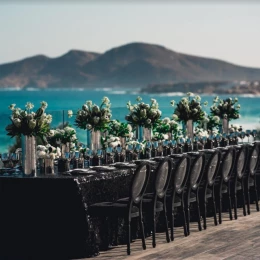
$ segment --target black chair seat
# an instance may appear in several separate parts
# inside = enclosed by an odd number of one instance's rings
[[[196,202],[196,195],[193,191],[192,193],[191,191],[189,201],[190,203],[195,202]]]
[[[223,184],[222,186],[221,193],[227,193],[228,192],[228,188],[227,185]]]
[[[147,211],[152,210],[152,206],[151,206],[153,202],[153,199],[145,198],[143,198],[142,205],[144,210]],[[163,203],[159,201],[156,201],[156,212],[163,211]]]
[[[254,179],[250,177],[249,178],[249,186],[254,186]]]
[[[212,196],[212,190],[207,188],[206,193],[206,198],[211,198]]]
[[[126,203],[118,203],[104,202],[100,202],[102,203],[97,203],[92,205],[89,207],[89,211],[90,215],[95,216],[115,216],[113,215],[119,216],[117,215],[123,216],[128,215],[128,204]],[[132,207],[131,216],[133,217],[137,217],[139,214],[139,209],[135,206]]]
[[[180,207],[181,205],[181,198],[179,196],[175,196],[175,199],[173,205],[175,207]],[[171,202],[171,197],[172,196],[168,195],[166,197],[166,202],[169,207],[169,203]]]
[[[241,182],[237,182],[236,186],[236,190],[241,190],[242,188],[242,186]]]

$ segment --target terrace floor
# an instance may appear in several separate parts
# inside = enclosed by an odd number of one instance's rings
[[[146,241],[147,249],[143,251],[140,238],[131,244],[131,255],[127,257],[126,250],[126,245],[122,245],[115,247],[112,249],[101,253],[94,259],[99,260],[111,259],[116,260],[126,259],[129,260],[135,260],[140,259],[144,260],[167,259],[187,259],[191,260],[204,259],[220,260],[225,259],[231,260],[250,259],[260,259],[260,212],[256,212],[255,205],[251,205],[251,215],[244,217],[242,213],[242,209],[238,210],[238,220],[229,221],[228,213],[222,213],[223,221],[221,225],[215,226],[213,222],[213,218],[208,218],[207,221],[208,226],[206,230],[198,231],[197,225],[196,221],[191,223],[191,233],[189,237],[184,237],[182,228],[180,227],[175,228],[175,241],[166,244],[165,233],[156,233],[157,244],[156,248],[152,248],[151,237],[147,238]]]

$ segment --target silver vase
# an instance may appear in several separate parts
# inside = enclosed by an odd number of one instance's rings
[[[98,131],[93,131],[95,130],[91,131],[91,145],[90,149],[91,149],[95,152],[97,152],[97,150],[101,149],[101,133],[98,129]]]
[[[146,128],[143,126],[139,125],[138,127],[137,125],[136,135],[136,139],[140,142],[145,141],[143,140],[150,141],[151,141],[152,137],[152,128]]]
[[[149,141],[151,141],[152,137],[152,128],[145,128],[143,129],[144,133],[144,140]]]
[[[49,158],[45,158],[45,174],[52,174],[53,176],[54,172],[54,159]]]
[[[228,118],[223,118],[222,121],[222,133],[228,134],[229,132],[229,123]]]
[[[21,136],[22,154],[22,163],[23,173],[28,176],[30,176],[28,175],[36,176],[36,141],[34,136],[29,136],[23,135]]]
[[[120,143],[122,148],[125,149],[126,147],[126,138],[124,137],[119,137],[120,139]]]
[[[186,126],[186,136],[192,140],[193,140],[194,135],[193,128],[193,120],[189,119],[188,121],[187,119]]]

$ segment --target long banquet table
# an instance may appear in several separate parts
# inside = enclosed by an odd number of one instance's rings
[[[82,176],[66,176],[62,175],[31,177],[25,177],[21,175],[11,176],[0,176],[0,205],[1,209],[0,216],[0,259],[72,259],[98,255],[98,250],[95,239],[95,231],[92,226],[86,213],[89,204],[106,200],[113,201],[119,198],[119,196],[128,196],[129,182],[134,169],[119,169],[112,172],[98,172],[94,174]]]
[[[46,175],[34,177],[27,177],[20,175],[0,175],[0,259],[72,259],[88,257],[97,255],[99,252],[97,245],[97,232],[87,214],[88,206],[94,203],[104,201],[115,201],[120,198],[128,196],[130,181],[135,168],[118,168],[111,171],[104,172],[100,171],[83,175]]]

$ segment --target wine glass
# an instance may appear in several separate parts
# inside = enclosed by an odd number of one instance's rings
[[[135,149],[134,149],[136,153],[138,159],[140,159],[139,156],[140,158],[140,153],[142,149],[141,147],[141,143],[140,145],[139,143],[135,145]]]
[[[250,136],[251,134],[251,130],[246,130],[245,134],[248,138],[248,144],[249,142]]]
[[[133,155],[132,157],[133,153],[133,145],[131,144],[127,144],[126,151],[126,160],[129,162],[131,162],[133,158],[132,159]]]
[[[253,129],[252,133],[251,133],[253,137],[254,141],[255,141],[257,134],[257,130],[255,129]]]
[[[107,164],[115,163],[114,162],[114,151],[113,147],[107,147],[106,150],[107,158],[106,162],[107,160]]]
[[[12,168],[17,168],[18,166],[18,165],[20,158],[19,153],[11,153],[10,156],[10,160],[12,164]]]
[[[2,153],[1,158],[2,161],[4,165],[4,168],[8,168],[10,165],[10,157],[9,153]]]
[[[93,162],[94,151],[92,149],[88,149],[87,151],[86,149],[86,160],[88,164],[87,163],[87,167],[88,167],[92,166]]]
[[[96,154],[98,158],[98,165],[99,165],[103,164],[101,162],[102,156],[103,158],[103,153],[102,149],[98,149]]]

